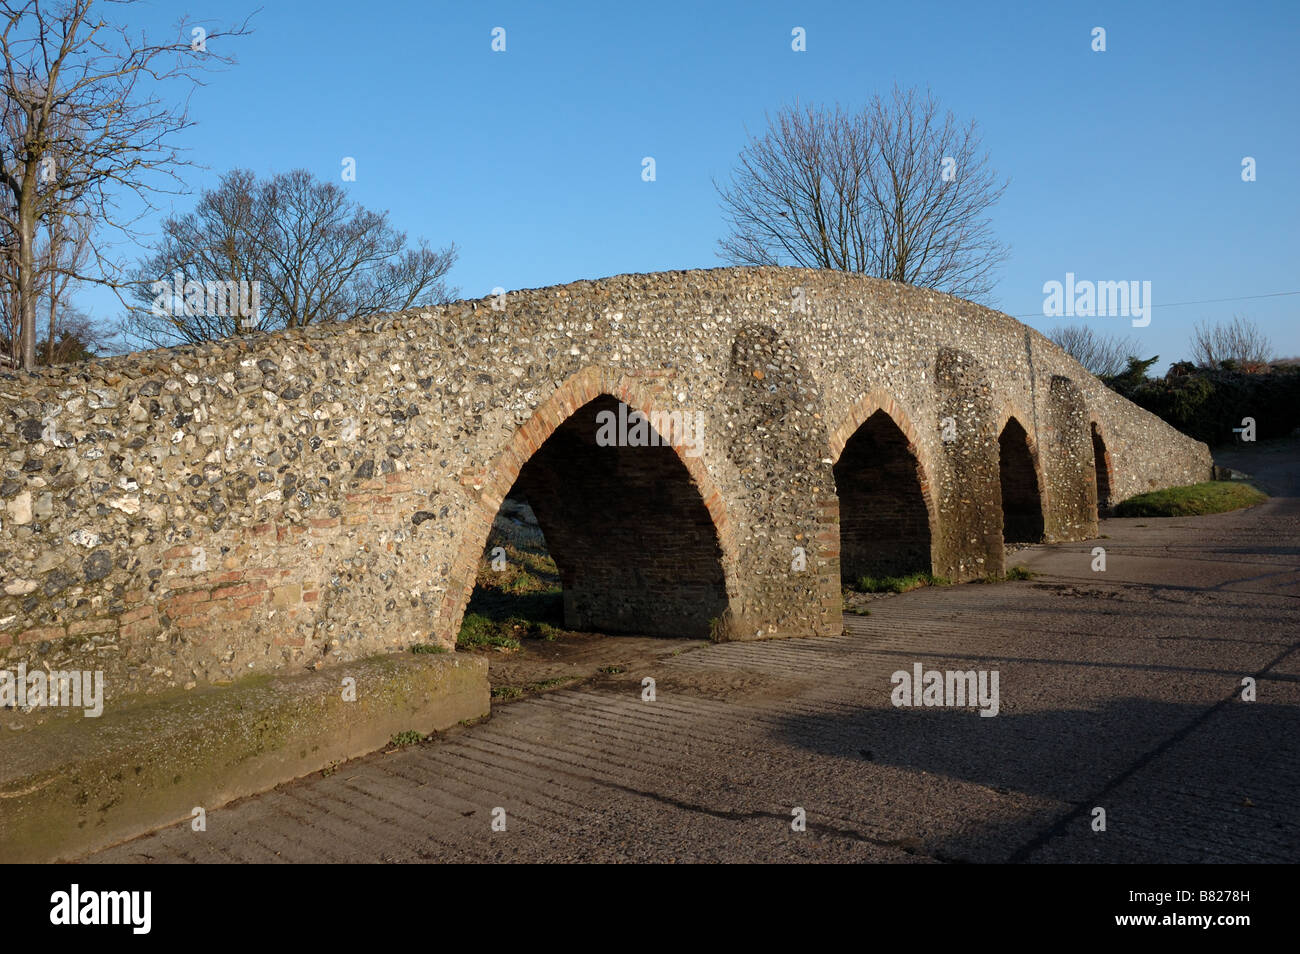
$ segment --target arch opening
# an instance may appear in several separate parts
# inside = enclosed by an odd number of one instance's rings
[[[627,446],[601,446],[603,411],[618,417],[620,401],[605,394],[580,407],[552,432],[521,469],[494,522],[467,615],[490,604],[493,547],[504,546],[508,557],[535,566],[537,576],[549,584],[548,597],[525,607],[568,629],[620,634],[707,637],[728,606],[725,575],[716,528],[695,482],[675,449],[656,439],[647,424],[648,445],[636,446],[629,427]],[[512,531],[522,530],[521,539],[503,544]]]
[[[1013,417],[1008,420],[999,437],[999,464],[1003,519],[1003,543],[1040,543],[1044,534],[1044,521],[1036,469],[1027,433],[1019,421]]]
[[[1105,516],[1109,511],[1112,505],[1110,481],[1110,461],[1107,449],[1096,422],[1091,423],[1091,432],[1096,478],[1098,517]]]
[[[877,410],[848,439],[833,469],[840,506],[840,556],[842,581],[850,585],[863,577],[898,576],[931,571],[931,530],[922,467],[907,436],[884,410]]]

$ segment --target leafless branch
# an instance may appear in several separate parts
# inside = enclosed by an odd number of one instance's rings
[[[129,8],[136,0],[0,0],[0,188],[0,232],[8,241],[5,255],[12,258],[13,288],[20,327],[21,359],[25,368],[35,365],[37,277],[36,238],[39,227],[73,215],[84,215],[97,229],[108,228],[133,237],[132,224],[153,209],[150,199],[156,193],[183,191],[182,170],[190,164],[176,144],[176,135],[193,125],[186,100],[177,104],[163,93],[178,81],[192,91],[205,73],[234,61],[221,51],[230,39],[249,33],[248,21],[226,28],[184,20],[177,22],[175,41],[158,43],[98,16],[100,10]],[[97,241],[85,242],[95,268],[62,269],[78,280],[121,287],[121,268]],[[141,211],[133,218],[122,216],[119,202],[129,194]]]
[[[164,221],[162,238],[136,270],[126,331],[134,339],[152,345],[211,340],[259,328],[263,330],[340,320],[446,301],[453,295],[443,280],[457,258],[454,244],[436,251],[422,241],[408,249],[406,235],[389,225],[387,213],[369,211],[351,200],[339,185],[321,181],[301,169],[260,180],[248,169],[227,172],[216,188],[204,192],[195,211]],[[208,308],[185,307],[174,289],[187,283],[255,283],[259,313],[256,317]]]
[[[787,264],[858,272],[944,291],[977,300],[991,291],[993,272],[1006,258],[1007,249],[994,238],[988,213],[1007,187],[990,167],[974,122],[959,126],[951,112],[942,114],[932,94],[895,88],[888,99],[876,96],[858,113],[835,107],[785,107],[768,119],[768,130],[749,140],[727,187],[716,185],[731,233],[719,242],[721,257],[736,264]]]

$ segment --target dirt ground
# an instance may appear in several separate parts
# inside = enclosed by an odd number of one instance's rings
[[[497,650],[473,650],[475,654],[488,657],[494,706],[550,690],[583,686],[598,687],[623,681],[617,677],[654,667],[654,662],[709,645],[706,640],[632,636],[612,636],[596,633],[563,631],[554,639],[523,638],[520,650],[508,652]]]

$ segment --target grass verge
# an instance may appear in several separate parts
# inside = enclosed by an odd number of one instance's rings
[[[1267,495],[1249,484],[1224,481],[1212,481],[1144,493],[1122,501],[1113,509],[1116,517],[1181,517],[1226,512],[1258,504],[1267,499]]]

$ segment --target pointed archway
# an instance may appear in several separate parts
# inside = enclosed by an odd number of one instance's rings
[[[647,446],[604,446],[599,438],[604,414],[629,416],[615,398],[603,395],[581,407],[556,429],[523,467],[514,486],[534,511],[562,580],[565,625],[572,629],[655,635],[704,636],[728,606],[722,557],[712,520],[695,483],[673,448],[656,442],[661,436],[646,424]]]
[[[1111,496],[1111,482],[1110,478],[1111,464],[1108,450],[1095,420],[1091,425],[1091,433],[1096,479],[1098,517],[1104,516],[1108,514],[1113,504]]]
[[[901,428],[882,408],[870,415],[846,441],[833,470],[840,507],[840,556],[842,580],[852,582],[863,576],[901,575],[931,571],[931,525],[925,478],[913,444]]]
[[[1003,543],[1040,543],[1044,534],[1044,520],[1036,465],[1027,432],[1014,416],[1008,419],[999,437],[999,468],[1003,521]]]
[[[724,634],[733,614],[730,569],[735,564],[724,501],[704,462],[700,415],[687,423],[683,412],[663,411],[654,390],[591,367],[567,379],[514,433],[492,461],[462,478],[467,487],[472,481],[480,508],[476,531],[464,540],[456,569],[457,584],[443,605],[454,631],[460,624],[490,543],[495,517],[525,502],[556,568],[562,590],[563,618],[566,628],[652,635],[703,636]],[[602,415],[617,417],[647,416],[646,429],[626,427],[626,440],[609,441],[602,429]]]

